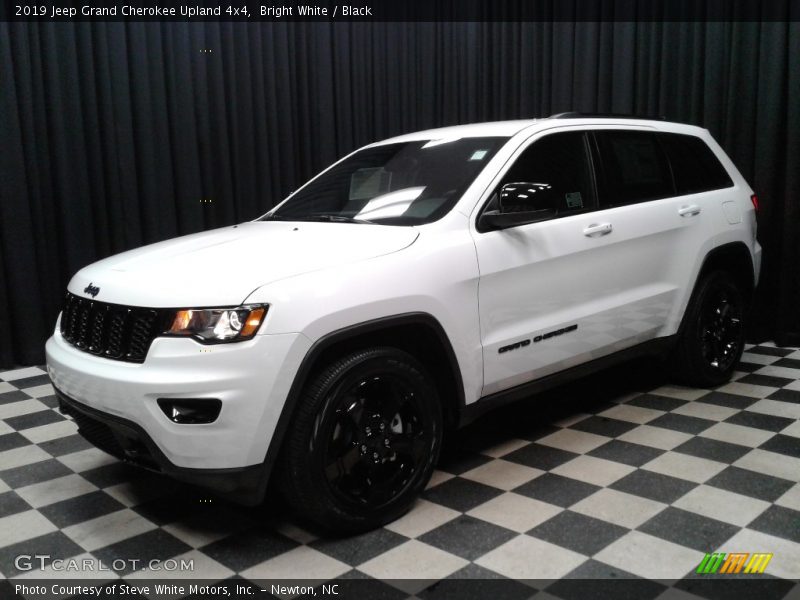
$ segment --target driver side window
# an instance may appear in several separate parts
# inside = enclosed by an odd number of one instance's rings
[[[550,134],[536,141],[527,148],[505,174],[498,188],[498,194],[505,184],[525,183],[526,193],[533,201],[524,210],[541,210],[550,209],[556,211],[555,218],[561,217],[596,209],[596,202],[594,194],[585,133],[580,131]],[[513,209],[512,205],[506,207]]]

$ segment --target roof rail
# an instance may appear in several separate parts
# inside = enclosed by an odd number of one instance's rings
[[[629,119],[652,120],[660,120],[665,121],[667,117],[661,116],[649,116],[614,113],[590,113],[572,111],[568,112],[564,112],[551,115],[546,118],[557,119],[588,118],[620,118]]]

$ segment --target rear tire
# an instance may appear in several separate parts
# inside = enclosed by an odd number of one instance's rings
[[[317,529],[333,534],[351,534],[370,530],[390,522],[405,513],[429,480],[440,450],[443,424],[441,407],[436,389],[420,363],[409,354],[394,348],[376,347],[352,353],[324,367],[304,389],[281,456],[281,490],[297,514]]]
[[[734,277],[728,271],[715,271],[703,277],[698,284],[688,305],[673,358],[675,375],[683,383],[704,388],[716,387],[729,381],[741,357],[744,346],[745,316],[746,310],[743,291]]]

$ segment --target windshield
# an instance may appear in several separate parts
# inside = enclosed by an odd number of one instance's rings
[[[417,225],[434,221],[448,212],[507,138],[481,137],[437,140],[427,140],[381,145],[358,151],[299,190],[277,209],[265,216],[260,220],[314,220],[338,222],[361,222],[397,225]]]

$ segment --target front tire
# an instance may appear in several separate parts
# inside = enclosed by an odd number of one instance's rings
[[[704,277],[699,283],[689,303],[674,356],[675,371],[678,378],[684,383],[705,388],[716,387],[729,381],[744,349],[744,339],[746,306],[742,289],[732,275],[725,271],[715,271]]]
[[[429,480],[440,450],[443,425],[441,407],[436,389],[420,363],[410,355],[398,349],[377,347],[352,353],[328,365],[311,380],[304,390],[281,457],[281,487],[291,507],[303,518],[319,529],[335,534],[353,534],[381,526],[404,514]]]

